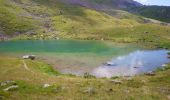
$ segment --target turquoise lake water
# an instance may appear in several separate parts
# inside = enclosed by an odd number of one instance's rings
[[[40,40],[21,40],[19,41],[12,41],[0,42],[0,56],[3,56],[5,54],[10,55],[14,55],[18,57],[21,57],[22,55],[31,54],[35,54],[38,58],[39,59],[44,61],[52,65],[58,70],[64,73],[70,73],[78,75],[82,75],[83,73],[88,72],[98,77],[109,77],[116,76],[129,75],[133,75],[146,72],[155,70],[155,69],[164,65],[170,62],[170,61],[167,57],[167,50],[148,50],[136,47],[136,46],[124,44],[116,44],[108,42],[98,41],[88,41],[66,40],[44,40],[46,41]]]

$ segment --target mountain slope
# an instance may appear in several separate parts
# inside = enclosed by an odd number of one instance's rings
[[[93,9],[100,10],[98,11],[103,11],[112,15],[114,14],[114,10],[116,9],[128,11],[132,13],[140,15],[146,17],[151,18],[162,21],[166,22],[170,22],[169,20],[170,18],[169,10],[170,12],[170,7],[162,6],[146,6],[139,3],[135,1],[131,0],[63,0],[62,2],[69,4],[71,4],[78,5],[86,7]]]
[[[102,10],[108,8],[124,9],[130,8],[133,7],[139,7],[143,5],[139,3],[132,0],[62,0],[62,2],[69,4],[73,4],[82,6],[95,9],[98,10]]]
[[[53,39],[64,38],[75,39],[106,40],[110,40],[118,42],[146,42],[159,43],[163,40],[168,44],[170,30],[169,26],[164,26],[160,25],[160,22],[149,19],[131,14],[125,11],[119,10],[111,9],[106,13],[102,11],[91,8],[86,7],[75,4],[66,3],[62,1],[58,0],[1,0],[1,5],[0,9],[1,13],[0,25],[2,33],[0,34],[10,34],[17,35],[17,39]],[[2,13],[3,9],[7,9],[6,13]]]

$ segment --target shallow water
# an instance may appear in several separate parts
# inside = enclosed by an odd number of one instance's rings
[[[109,65],[103,65],[94,69],[92,72],[93,75],[100,77],[104,77],[121,76],[129,76],[141,73],[152,71],[159,67],[162,67],[162,65],[170,62],[170,61],[167,57],[167,50],[138,50],[133,52],[132,52],[126,55],[121,55],[117,57],[112,59],[112,60],[106,63],[109,63]]]
[[[98,77],[109,77],[116,76],[129,75],[133,75],[146,72],[148,71],[152,71],[159,67],[163,64],[169,63],[170,61],[167,57],[167,50],[145,50],[132,45],[122,44],[116,44],[108,42],[98,41],[87,41],[65,40],[48,40],[44,41],[38,40],[33,40],[29,41],[16,41],[0,42],[0,53],[1,57],[4,54],[10,55],[14,55],[20,57],[23,55],[28,54],[33,54],[37,55],[38,59],[42,60],[52,65],[58,70],[64,73],[70,73],[78,75],[83,75],[83,73],[88,72]]]

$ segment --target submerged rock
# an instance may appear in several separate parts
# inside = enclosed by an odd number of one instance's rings
[[[168,55],[169,60],[170,59],[170,55]]]

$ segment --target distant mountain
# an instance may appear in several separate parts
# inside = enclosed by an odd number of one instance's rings
[[[158,20],[166,22],[169,22],[170,24],[170,7],[166,6],[142,6],[140,7],[135,7],[130,9],[129,11],[139,15],[143,15],[142,16]]]
[[[133,0],[61,0],[62,2],[73,5],[77,5],[90,8],[93,9],[103,11],[111,15],[115,15],[115,9],[120,10],[124,10],[134,14],[140,15],[145,17],[154,19],[159,20],[165,22],[170,22],[170,7],[162,6],[149,6],[143,5]]]
[[[143,5],[135,1],[131,0],[62,0],[62,2],[70,4],[74,4],[86,7],[92,8],[98,10],[100,10],[108,8],[112,8],[123,9],[138,7],[142,6]]]

